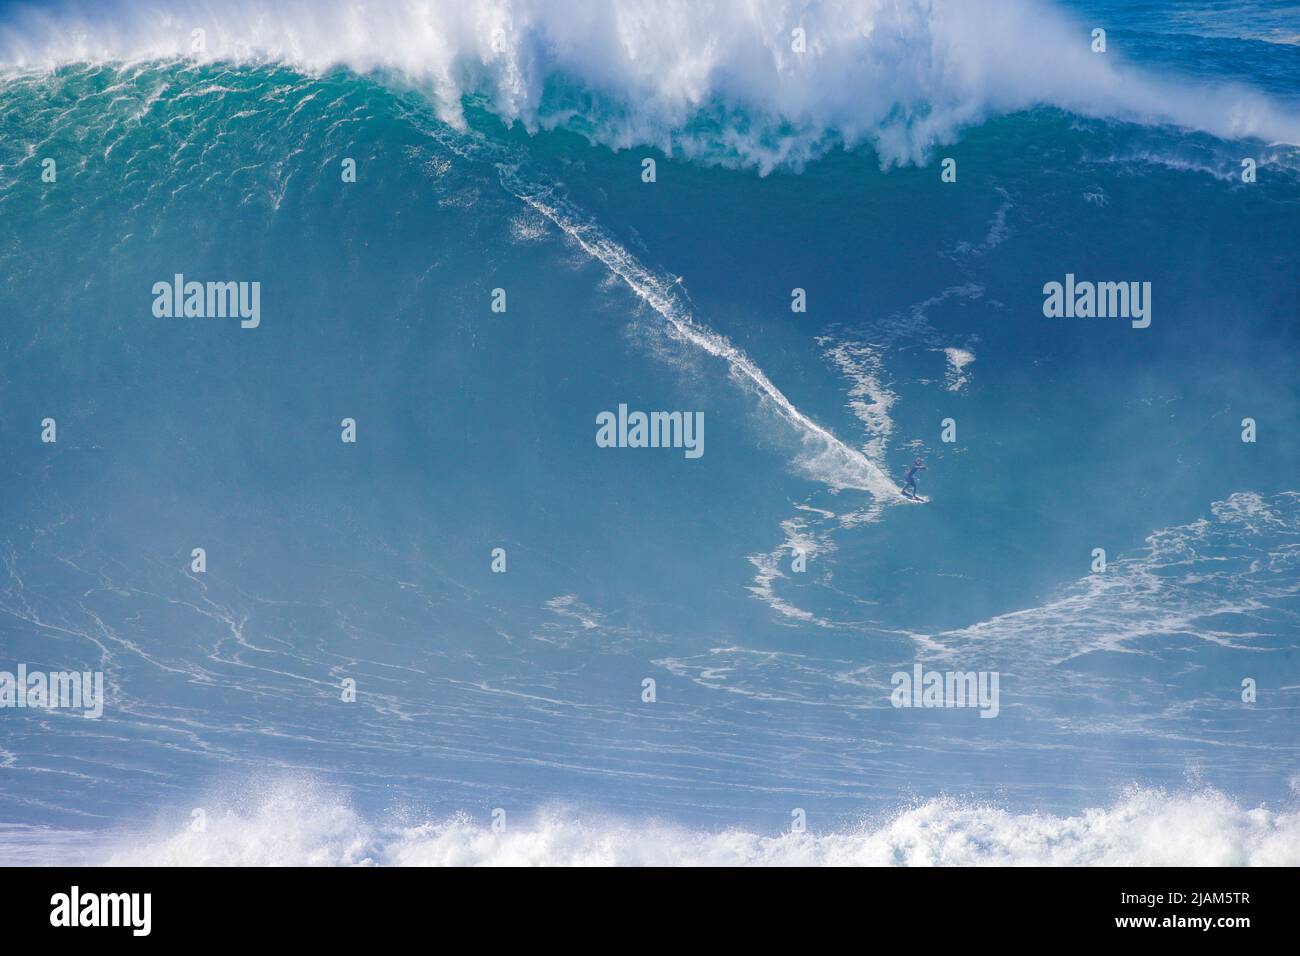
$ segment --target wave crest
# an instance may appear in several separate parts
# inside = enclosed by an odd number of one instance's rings
[[[444,120],[463,127],[463,99],[478,96],[506,123],[573,128],[611,147],[652,146],[677,155],[757,168],[797,167],[835,145],[874,147],[884,164],[923,162],[935,147],[953,141],[960,129],[992,116],[1045,105],[1096,118],[1181,126],[1225,138],[1255,137],[1271,142],[1300,144],[1300,115],[1247,86],[1163,80],[1125,63],[1118,52],[1092,54],[1087,25],[1042,0],[1006,0],[992,5],[953,0],[832,0],[675,3],[650,17],[639,0],[414,0],[401,4],[248,0],[219,4],[196,0],[133,0],[129,3],[64,0],[46,8],[18,7],[0,19],[0,63],[12,68],[45,68],[73,62],[182,58],[277,61],[312,73],[339,67],[394,76],[431,92]],[[803,30],[805,51],[796,52],[794,30]]]

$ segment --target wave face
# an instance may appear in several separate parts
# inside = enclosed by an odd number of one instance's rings
[[[955,2],[678,4],[649,19],[632,3],[174,4],[10,6],[0,16],[0,461],[0,670],[100,671],[108,692],[102,717],[24,707],[0,710],[0,858],[22,861],[295,864],[1296,864],[1295,762],[1300,709],[1300,537],[1296,291],[1300,244],[1295,13],[1263,3],[1236,19],[1219,4],[1001,3],[991,12]],[[1043,316],[1043,288],[1065,278],[1152,282],[1152,325]],[[596,415],[620,407],[704,414],[704,453],[597,446]],[[175,278],[260,283],[260,319],[158,317],[153,289]],[[916,668],[1000,675],[998,708],[894,707],[894,676]],[[907,466],[920,454],[923,506],[900,495]],[[1091,24],[1108,28],[1107,54],[1087,49]],[[956,183],[939,179],[944,156],[959,163]],[[807,54],[789,48],[793,27],[806,29]]]
[[[1046,105],[1093,118],[1174,125],[1224,138],[1254,137],[1268,143],[1300,144],[1300,110],[1243,84],[1169,79],[1135,66],[1117,50],[1099,56],[1089,46],[1090,21],[1038,0],[1008,0],[992,7],[953,0],[824,0],[793,5],[783,1],[681,3],[651,17],[636,0],[422,0],[399,4],[340,2],[189,2],[174,0],[94,4],[72,1],[14,12],[0,35],[0,62],[22,70],[82,62],[130,62],[183,57],[202,62],[270,61],[317,74],[339,67],[400,78],[430,92],[444,121],[464,128],[464,97],[481,95],[500,119],[532,129],[568,126],[612,147],[653,146],[670,153],[769,170],[803,164],[834,146],[872,145],[884,163],[919,162],[963,129],[994,117]]]

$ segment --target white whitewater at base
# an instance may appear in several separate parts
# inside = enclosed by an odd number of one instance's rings
[[[941,798],[921,803],[880,824],[837,833],[820,833],[813,818],[806,833],[767,836],[739,829],[695,830],[649,820],[586,817],[563,809],[546,810],[531,819],[509,816],[503,833],[463,815],[432,823],[377,825],[366,822],[344,799],[304,780],[269,785],[253,798],[205,809],[206,827],[124,841],[98,861],[116,865],[208,865],[579,866],[583,865],[840,866],[1050,865],[1169,866],[1300,866],[1300,812],[1241,806],[1215,790],[1178,794],[1134,788],[1105,809],[1089,809],[1072,816],[1014,812],[991,806]]]

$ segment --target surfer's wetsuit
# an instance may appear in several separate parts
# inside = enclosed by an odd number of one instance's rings
[[[904,494],[908,494],[910,488],[910,496],[917,497],[916,484],[916,476],[918,471],[926,469],[924,465],[914,465],[909,467],[905,474],[905,483],[903,489]]]

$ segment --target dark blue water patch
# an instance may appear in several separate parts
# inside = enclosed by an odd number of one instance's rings
[[[1293,100],[1300,93],[1297,82],[1300,53],[1300,15],[1287,0],[1242,5],[1209,0],[1171,5],[1163,2],[1114,2],[1110,0],[1070,0],[1066,5],[1079,13],[1089,30],[1099,27],[1107,30],[1108,52],[1172,73],[1217,81],[1228,80],[1247,83]]]

